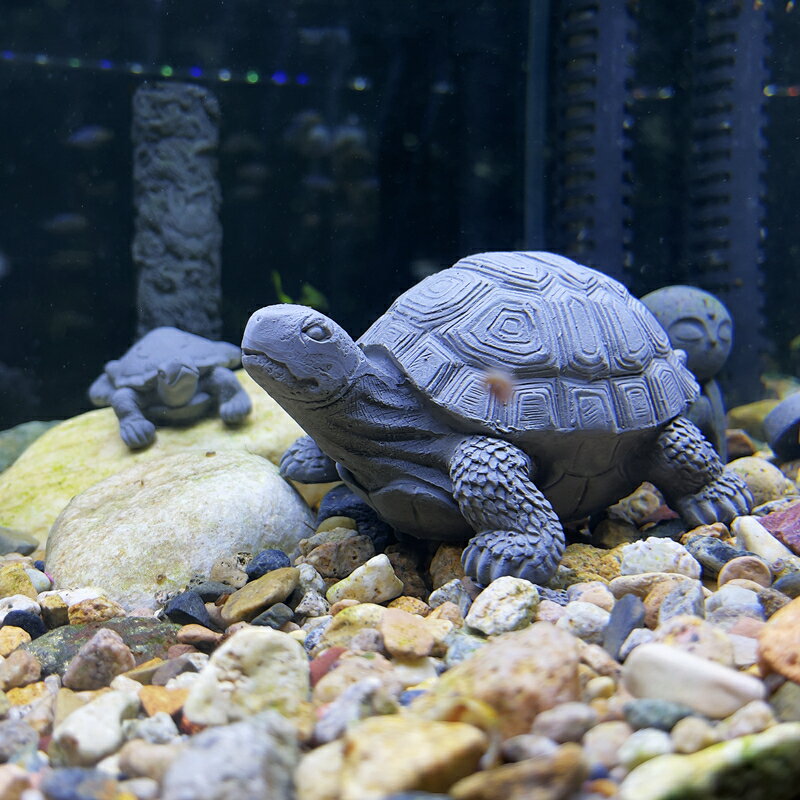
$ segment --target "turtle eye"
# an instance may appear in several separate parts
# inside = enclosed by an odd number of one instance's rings
[[[314,322],[303,328],[303,333],[310,338],[316,341],[325,341],[331,337],[331,332],[327,325],[319,322]]]

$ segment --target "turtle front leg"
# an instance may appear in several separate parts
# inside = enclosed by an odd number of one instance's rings
[[[684,520],[693,527],[716,522],[728,523],[737,516],[749,513],[753,503],[753,498],[745,482],[734,473],[725,472],[718,455],[695,424],[683,417],[677,417],[660,434],[646,470],[646,477],[659,488],[670,506],[680,513]]]
[[[301,483],[326,483],[340,480],[336,467],[336,463],[320,450],[316,442],[309,436],[304,436],[299,438],[291,445],[287,449],[281,458],[279,467],[281,476],[288,480],[294,480]]]
[[[219,409],[219,414],[224,423],[228,425],[235,425],[241,423],[251,411],[252,405],[250,398],[234,374],[229,369],[222,367],[215,367],[207,378],[204,387],[209,394],[216,399]]]
[[[140,396],[134,389],[125,387],[117,390],[111,395],[110,403],[119,421],[120,435],[125,444],[131,449],[141,449],[150,445],[155,440],[156,432],[155,426],[150,420],[146,419],[139,404]]]
[[[463,552],[462,561],[467,575],[484,585],[501,576],[509,575],[526,579],[539,584],[547,583],[555,572],[565,547],[564,531],[559,520],[549,502],[533,482],[531,461],[522,450],[503,440],[476,436],[464,439],[457,447],[450,461],[450,475],[453,486],[453,495],[463,516],[476,532]]]

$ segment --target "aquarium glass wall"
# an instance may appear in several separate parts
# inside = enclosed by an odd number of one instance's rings
[[[637,296],[671,283],[689,283],[715,292],[734,314],[736,344],[723,381],[732,403],[764,396],[763,373],[800,370],[800,10],[793,2],[765,0],[654,3],[590,0],[135,0],[0,0],[0,429],[32,419],[60,419],[91,408],[85,392],[107,360],[120,356],[150,324],[141,273],[152,267],[152,243],[141,232],[141,194],[149,176],[136,144],[153,135],[176,147],[176,178],[160,175],[150,199],[199,250],[188,254],[187,279],[207,287],[202,333],[238,343],[250,312],[269,303],[292,300],[322,308],[358,336],[402,290],[467,254],[484,250],[545,249],[560,252],[621,279]],[[205,126],[178,147],[166,120],[137,119],[137,96],[160,89]],[[194,148],[206,171],[187,188],[179,174],[181,147]]]

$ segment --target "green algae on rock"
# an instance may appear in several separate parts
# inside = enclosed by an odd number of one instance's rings
[[[148,449],[131,452],[120,439],[118,421],[110,408],[91,411],[61,422],[36,439],[0,477],[0,524],[29,534],[44,542],[52,524],[71,498],[98,482],[134,464],[154,462],[164,457],[192,448],[212,452],[234,450],[252,453],[277,463],[287,447],[303,433],[299,426],[240,369],[236,374],[253,402],[253,409],[247,421],[235,429],[228,429],[218,417],[205,419],[190,427],[160,428],[157,441]]]
[[[763,732],[716,744],[689,755],[666,755],[655,758],[634,769],[623,781],[620,787],[620,800],[791,800],[797,797],[797,788],[800,777],[800,760],[796,757],[800,746],[800,723],[791,722],[777,725]]]
[[[131,650],[138,665],[155,658],[165,658],[169,648],[177,642],[176,636],[181,626],[168,622],[164,622],[151,617],[125,617],[100,622],[59,627],[22,646],[26,650],[36,656],[42,666],[42,675],[63,674],[68,664],[81,648],[86,643],[101,629],[110,629],[118,633]]]

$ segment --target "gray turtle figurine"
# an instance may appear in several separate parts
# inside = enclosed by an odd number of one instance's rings
[[[241,349],[231,343],[214,341],[171,327],[159,327],[147,332],[121,359],[107,362],[102,375],[95,380],[89,390],[89,397],[96,406],[112,406],[119,420],[121,438],[130,449],[139,449],[147,446],[155,440],[155,424],[188,424],[217,409],[223,421],[230,426],[240,423],[251,411],[251,401],[231,369],[240,365]]]
[[[565,547],[561,521],[583,518],[628,494],[645,479],[654,482],[691,525],[728,520],[749,510],[753,498],[740,477],[728,473],[697,427],[681,416],[699,388],[653,316],[621,284],[600,273],[552,253],[497,253],[476,254],[420,282],[399,297],[356,343],[334,322],[310,308],[292,305],[267,306],[250,317],[241,346],[245,370],[309,433],[288,451],[280,466],[285,476],[308,482],[339,477],[397,531],[420,538],[447,541],[469,540],[462,557],[466,573],[483,585],[505,574],[544,583],[552,577]]]

